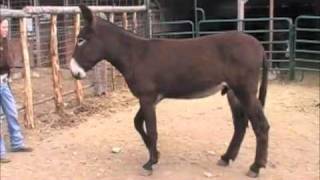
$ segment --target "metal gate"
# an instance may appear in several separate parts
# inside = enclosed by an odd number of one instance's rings
[[[210,20],[203,18],[196,25],[191,21],[175,21],[154,23],[153,26],[169,27],[168,29],[172,29],[171,27],[185,25],[184,31],[164,31],[159,28],[157,32],[153,31],[153,37],[159,38],[157,37],[175,38],[188,36],[191,37],[203,36],[204,35],[221,33],[227,31],[237,30],[238,23],[243,23],[244,28],[243,32],[250,34],[257,38],[265,48],[268,58],[271,63],[270,67],[271,71],[287,73],[291,80],[295,78],[295,71],[311,71],[320,72],[320,16],[299,16],[296,19],[294,24],[291,18],[280,17],[274,18],[248,18],[243,20],[235,19],[212,19]]]
[[[311,71],[320,72],[320,16],[298,16],[295,21],[296,28],[295,29],[295,39],[294,62],[293,67],[294,65],[294,70],[303,71]]]
[[[152,33],[151,33],[153,38],[176,38],[195,37],[195,26],[193,22],[189,20],[181,20],[177,21],[170,21],[156,22],[152,23],[152,27],[151,29]],[[180,30],[183,29],[183,31]]]
[[[243,23],[244,28],[243,32],[250,34],[257,38],[262,44],[265,47],[268,58],[272,64],[271,67],[272,70],[291,72],[292,70],[293,59],[294,57],[293,50],[294,44],[293,46],[294,33],[292,20],[289,18],[249,18],[242,21],[237,19],[225,19],[203,20],[199,21],[198,26],[198,36],[221,33],[227,31],[237,30],[238,23]],[[270,21],[273,25],[273,30],[269,29]]]

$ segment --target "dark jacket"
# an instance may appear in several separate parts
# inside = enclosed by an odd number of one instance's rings
[[[10,67],[8,62],[10,61],[9,55],[9,51],[8,40],[5,38],[1,39],[0,40],[0,75],[2,75],[8,73],[9,75],[10,71]]]

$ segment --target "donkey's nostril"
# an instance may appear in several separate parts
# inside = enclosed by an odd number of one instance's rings
[[[81,74],[79,73],[75,73],[77,74],[72,74],[75,79],[80,80],[81,78]]]

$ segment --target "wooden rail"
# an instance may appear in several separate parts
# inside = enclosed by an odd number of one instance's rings
[[[26,13],[31,14],[73,14],[80,13],[80,9],[76,6],[31,6],[27,6],[22,10]],[[142,6],[89,6],[90,9],[94,12],[99,12],[116,13],[133,12],[146,11],[146,9],[147,9],[145,5],[140,5]]]
[[[27,13],[26,13],[22,10],[18,10],[6,9],[0,8],[0,13],[1,17],[13,17],[17,18],[28,17],[31,15]]]

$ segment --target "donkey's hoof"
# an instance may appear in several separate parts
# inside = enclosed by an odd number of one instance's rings
[[[249,177],[253,178],[257,178],[259,174],[251,170],[249,170],[246,175]]]
[[[150,176],[154,173],[153,172],[152,170],[147,170],[143,168],[140,172],[140,175],[143,176]]]
[[[229,164],[230,163],[222,159],[219,159],[217,163],[217,165],[224,167],[228,166]]]

